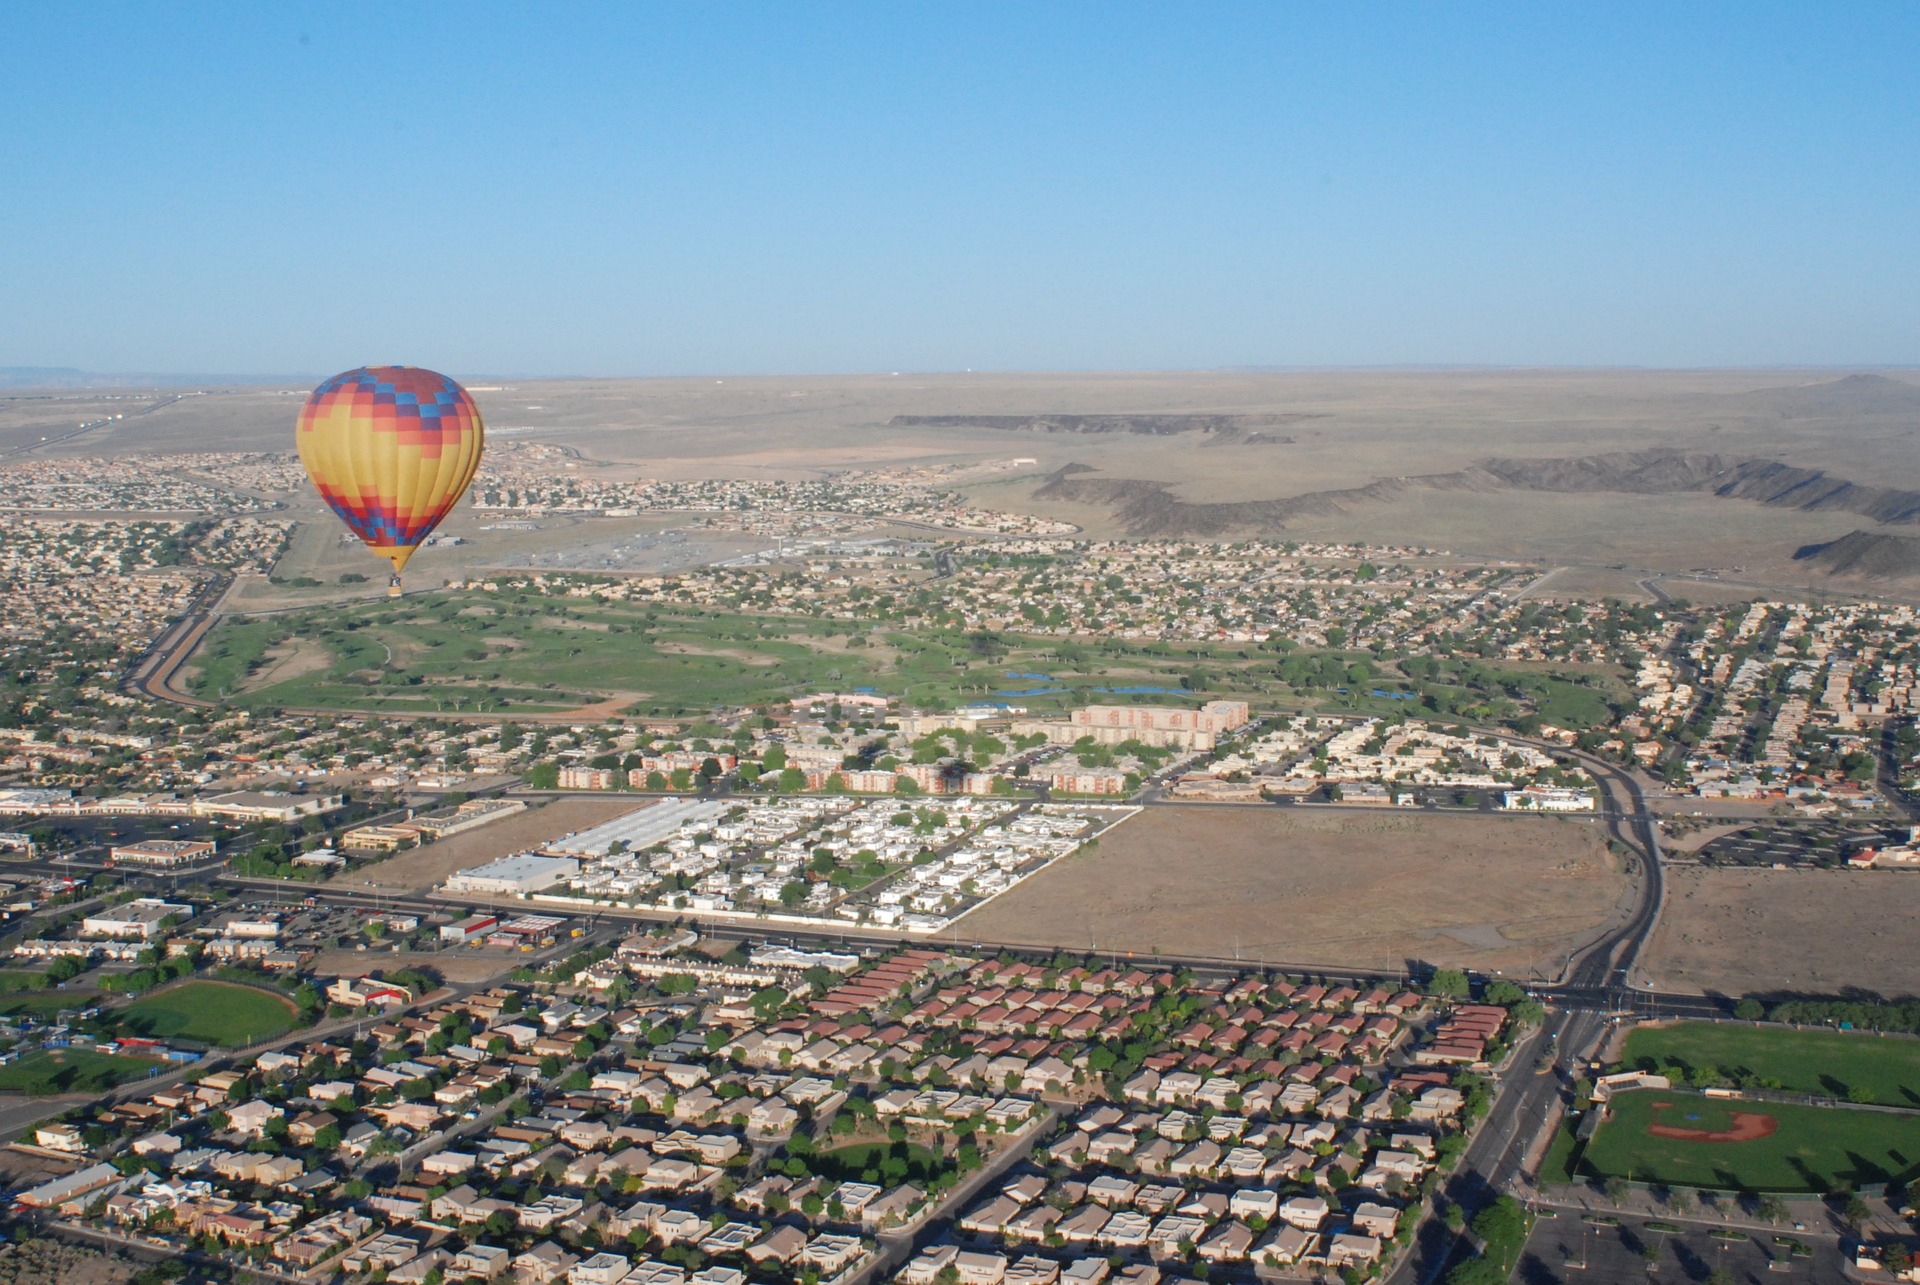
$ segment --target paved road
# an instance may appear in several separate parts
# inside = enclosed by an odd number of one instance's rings
[[[1589,755],[1575,754],[1608,795],[1607,824],[1614,838],[1632,850],[1640,870],[1640,898],[1632,915],[1571,962],[1563,986],[1535,988],[1556,1005],[1543,1026],[1514,1050],[1486,1119],[1441,1190],[1446,1199],[1473,1214],[1524,1179],[1524,1161],[1533,1144],[1554,1117],[1555,1102],[1570,1092],[1579,1066],[1605,1035],[1613,1013],[1642,1003],[1650,1010],[1658,1003],[1672,999],[1662,1011],[1687,1015],[1724,1016],[1718,1003],[1693,996],[1659,997],[1631,989],[1632,971],[1657,922],[1663,893],[1656,819],[1646,809],[1643,790],[1633,776]],[[1431,1285],[1456,1255],[1472,1251],[1436,1214],[1425,1219],[1416,1233],[1414,1245],[1389,1278],[1389,1285]]]
[[[1608,1030],[1607,1017],[1586,1009],[1559,1009],[1514,1050],[1487,1118],[1440,1191],[1448,1201],[1474,1212],[1525,1180],[1524,1161],[1543,1129],[1555,1119],[1555,1103],[1570,1091],[1581,1062]],[[1426,1285],[1438,1277],[1456,1253],[1471,1250],[1464,1240],[1450,1231],[1441,1218],[1431,1217],[1420,1226],[1413,1249],[1389,1279],[1389,1285]]]

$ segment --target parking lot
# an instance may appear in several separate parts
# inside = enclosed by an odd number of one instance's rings
[[[1867,822],[1768,820],[1709,841],[1698,853],[1702,864],[1737,867],[1837,867],[1843,864],[1848,853],[1860,846],[1906,843],[1906,827]]]
[[[1574,1282],[1583,1285],[1645,1285],[1646,1281],[1700,1282],[1723,1270],[1733,1282],[1837,1281],[1845,1279],[1845,1259],[1833,1238],[1789,1231],[1711,1230],[1706,1226],[1624,1218],[1616,1225],[1585,1220],[1569,1211],[1546,1212],[1537,1223],[1513,1278],[1522,1285]],[[1685,1232],[1661,1231],[1661,1227],[1685,1226]],[[1648,1246],[1658,1248],[1658,1258],[1648,1257]]]

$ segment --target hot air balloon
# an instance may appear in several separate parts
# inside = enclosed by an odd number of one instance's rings
[[[483,450],[484,427],[478,408],[466,390],[446,376],[418,367],[363,367],[334,376],[317,387],[300,410],[297,431],[298,453],[317,491],[341,519],[376,554],[389,559],[394,567],[389,594],[399,596],[401,571],[413,553],[465,493],[475,473]]]

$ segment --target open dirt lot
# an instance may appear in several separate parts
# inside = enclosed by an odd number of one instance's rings
[[[1098,852],[1058,863],[965,918],[957,935],[985,941],[1210,956],[1279,963],[1395,969],[1414,961],[1486,969],[1555,971],[1571,949],[1588,941],[1612,919],[1629,885],[1590,822],[1550,818],[1413,815],[1319,809],[1155,807],[1102,838]]]
[[[643,806],[648,800],[630,797],[598,799],[561,798],[473,830],[413,849],[374,864],[351,867],[330,881],[333,886],[377,888],[388,891],[423,891],[439,884],[453,873],[525,851],[568,834],[581,831]]]
[[[1734,994],[1792,991],[1827,994],[1854,986],[1892,997],[1920,994],[1920,963],[1913,954],[1914,924],[1920,917],[1920,879],[1899,872],[1681,869],[1668,872],[1666,902],[1658,929],[1642,961],[1641,973],[1659,989]]]
[[[318,975],[356,975],[376,970],[390,974],[396,970],[411,968],[430,968],[449,984],[472,984],[499,978],[525,961],[522,956],[497,948],[450,947],[440,951],[406,951],[394,952],[342,950],[323,951],[314,958],[313,967]]]

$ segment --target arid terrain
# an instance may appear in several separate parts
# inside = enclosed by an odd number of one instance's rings
[[[1913,994],[1915,923],[1920,916],[1920,878],[1884,871],[1733,870],[1682,868],[1667,872],[1667,896],[1660,923],[1638,971],[1658,989],[1734,995],[1796,992],[1827,995],[1851,987],[1895,997]]]
[[[1591,823],[1561,819],[1407,815],[1371,810],[1197,807],[1151,808],[1102,839],[1097,852],[1058,863],[960,921],[956,936],[986,942],[1057,944],[1139,957],[1161,952],[1293,964],[1333,963],[1387,970],[1423,963],[1552,974],[1568,954],[1609,924],[1629,885]]]
[[[1920,587],[1920,455],[1910,448],[1920,417],[1920,379],[1910,372],[1532,371],[1217,372],[1060,375],[963,374],[781,378],[473,382],[494,440],[565,444],[612,477],[813,479],[841,469],[997,462],[1004,466],[963,486],[976,504],[1074,521],[1092,535],[1267,536],[1419,544],[1566,566],[1558,591],[1650,596],[1640,574],[1711,569],[1717,579],[1666,587],[1676,596],[1712,597],[1807,586],[1826,591]],[[22,459],[209,449],[289,451],[300,387],[100,396],[81,392],[0,397],[0,450]],[[674,528],[652,519],[567,520],[540,531],[486,531],[464,510],[442,528],[473,543],[424,553],[413,572],[421,584],[562,549],[582,569],[603,562],[614,543]],[[285,573],[328,579],[365,564],[317,523],[297,541]],[[613,564],[654,570],[701,551],[661,542]],[[115,413],[126,416],[80,432],[79,423]]]
[[[336,886],[355,888],[369,887],[392,892],[423,891],[438,885],[453,873],[487,863],[597,825],[641,806],[644,800],[618,797],[601,799],[563,798],[418,848],[405,851],[378,863],[356,864],[329,882]]]

